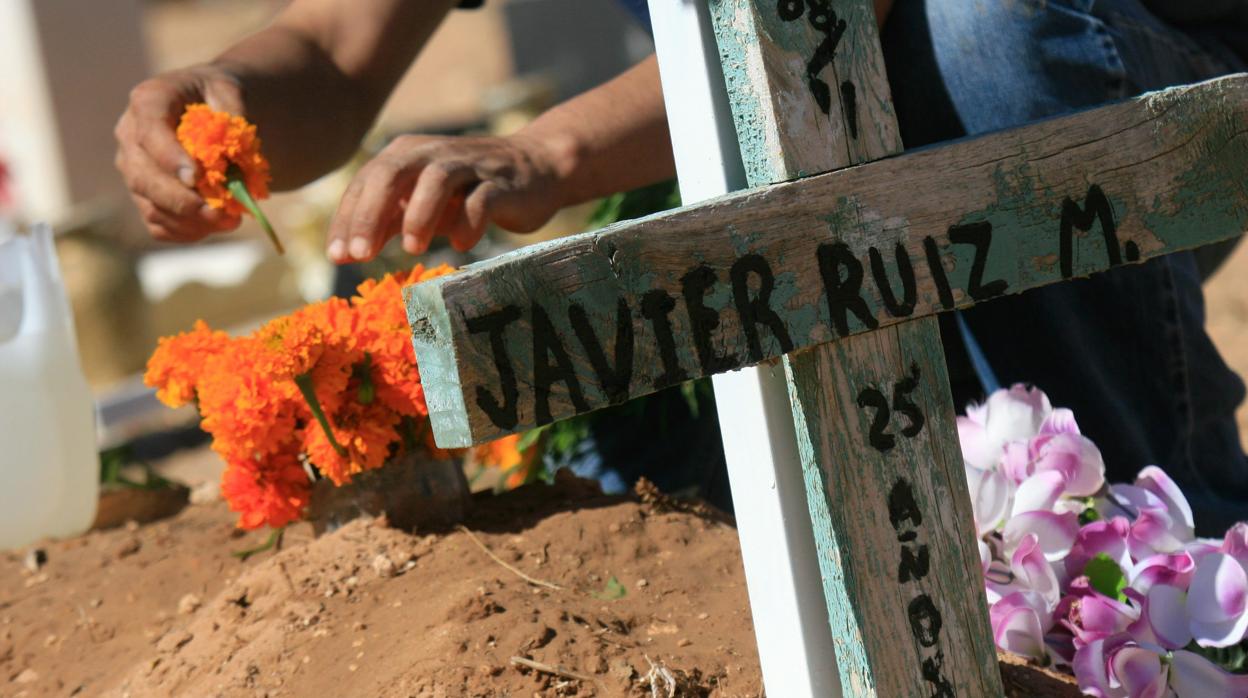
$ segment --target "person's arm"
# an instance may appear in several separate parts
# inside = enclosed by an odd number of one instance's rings
[[[173,136],[177,121],[186,104],[205,101],[214,108],[240,114],[257,124],[276,188],[289,188],[311,181],[346,160],[354,151],[394,86],[456,0],[293,0],[268,27],[240,41],[212,62],[163,74],[140,84],[131,92],[129,106],[114,129],[119,144],[116,162],[152,234],[157,238],[189,241],[238,226],[238,220],[206,205],[193,187],[194,165]]]
[[[404,249],[416,255],[425,251],[434,235],[446,235],[457,249],[466,250],[475,245],[489,221],[514,232],[529,232],[543,225],[559,208],[673,177],[674,167],[656,61],[653,55],[615,79],[552,109],[515,134],[501,137],[452,137],[400,136],[360,170],[350,184],[332,222],[328,242],[329,257],[340,262],[372,258],[389,238],[401,232]]]
[[[656,58],[652,56],[614,80],[554,108],[512,136],[479,138],[400,136],[355,175],[333,219],[327,243],[328,256],[339,263],[373,258],[389,238],[401,233],[403,248],[411,254],[423,254],[436,234],[448,237],[455,248],[465,251],[477,243],[489,221],[514,232],[529,232],[541,226],[561,207],[656,182],[675,175]],[[878,23],[883,26],[894,0],[873,0]]]

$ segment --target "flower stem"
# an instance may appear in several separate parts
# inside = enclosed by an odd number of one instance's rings
[[[284,535],[285,527],[281,527],[272,530],[265,542],[255,547],[243,550],[232,552],[231,555],[243,561],[256,554],[272,549],[276,548],[280,549],[281,542]]]
[[[267,218],[257,204],[246,186],[242,170],[236,165],[231,164],[227,169],[226,176],[227,189],[234,198],[245,207],[260,224],[265,231],[279,255],[284,253],[284,248]]]
[[[326,435],[329,442],[339,456],[346,458],[348,454],[346,449],[337,441],[331,425],[323,410],[315,393],[312,378],[310,372],[295,376],[294,380],[314,416],[317,420]]]

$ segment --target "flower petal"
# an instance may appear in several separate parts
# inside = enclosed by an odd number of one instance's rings
[[[1224,647],[1236,644],[1243,638],[1248,627],[1248,576],[1243,568],[1234,558],[1222,553],[1214,553],[1203,558],[1198,564],[1188,591],[1188,606],[1191,617],[1191,631],[1199,645],[1205,647]]]
[[[1073,412],[1067,408],[1054,408],[1041,425],[1039,430],[1041,434],[1059,434],[1063,433],[1074,434],[1081,434],[1080,430],[1075,420]]]
[[[1147,466],[1138,474],[1135,485],[1157,496],[1164,504],[1175,525],[1170,531],[1183,542],[1190,542],[1194,536],[1194,521],[1192,511],[1188,502],[1178,486],[1163,470],[1156,466]]]
[[[1047,656],[1044,639],[1047,625],[1051,625],[1051,620],[1039,595],[1033,593],[1015,592],[1003,598],[990,608],[990,618],[997,647],[1019,655],[1041,660]]]
[[[1008,520],[1003,531],[1003,536],[1007,551],[1012,551],[1025,534],[1035,534],[1045,558],[1051,562],[1061,560],[1067,556],[1075,542],[1079,530],[1078,515],[1073,513],[1059,514],[1048,511],[1032,511],[1022,513]]]
[[[1204,698],[1242,698],[1248,695],[1248,675],[1237,675],[1227,672],[1199,655],[1186,651],[1180,650],[1173,652],[1171,660],[1170,684],[1179,698],[1195,697]]]
[[[1016,516],[1024,512],[1038,510],[1051,511],[1066,486],[1066,479],[1063,473],[1055,471],[1036,473],[1020,484],[1015,493],[1011,516]]]
[[[1196,567],[1195,561],[1190,553],[1184,551],[1179,553],[1152,555],[1138,562],[1129,572],[1129,581],[1132,588],[1146,595],[1151,587],[1158,584],[1165,584],[1185,589],[1189,586]]]
[[[1163,666],[1160,657],[1157,653],[1138,646],[1126,646],[1113,653],[1110,663],[1112,673],[1131,698],[1161,698],[1167,687],[1168,673]]]
[[[1147,594],[1142,616],[1146,619],[1159,644],[1170,650],[1184,647],[1193,640],[1187,608],[1187,593],[1176,587],[1162,584],[1154,586]]]

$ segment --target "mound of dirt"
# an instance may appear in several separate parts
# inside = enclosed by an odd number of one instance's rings
[[[3,695],[216,696],[650,696],[652,684],[663,695],[728,697],[763,695],[735,528],[726,516],[700,505],[676,502],[648,490],[639,498],[605,497],[585,483],[570,480],[496,496],[481,495],[465,528],[413,535],[389,528],[384,521],[358,520],[316,539],[305,526],[288,531],[281,550],[239,561],[229,553],[261,543],[262,534],[239,535],[221,503],[192,506],[172,520],[44,545],[46,565],[20,550],[0,559],[0,670],[7,681]],[[1019,695],[1071,695],[1069,680],[1049,679],[1057,688],[1043,688],[1044,674],[1022,665],[1011,665]]]

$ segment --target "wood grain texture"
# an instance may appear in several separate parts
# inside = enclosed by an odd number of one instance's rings
[[[581,405],[574,405],[565,380],[549,386],[551,420],[613,403],[568,315],[571,305],[580,306],[611,361],[621,299],[631,317],[633,353],[627,391],[615,401],[648,393],[681,379],[713,374],[781,355],[788,349],[766,324],[755,324],[759,352],[752,355],[729,278],[734,264],[749,254],[764,259],[775,281],[766,304],[781,318],[793,350],[835,340],[843,319],[845,335],[1062,280],[1061,248],[1063,212],[1070,225],[1070,274],[1081,277],[1112,266],[1102,232],[1104,219],[1084,216],[1091,184],[1103,192],[1119,243],[1118,262],[1141,260],[1237,235],[1248,226],[1248,77],[1236,76],[1159,93],[1085,113],[801,180],[734,194],[715,201],[520,250],[406,290],[417,358],[432,395],[431,415],[440,444],[462,447],[545,422],[535,416],[534,307],[547,317],[574,373]],[[480,406],[480,395],[503,399],[491,332],[480,330],[481,319],[508,309],[519,314],[499,330],[515,380],[515,422],[496,423]],[[846,286],[856,259],[862,270],[861,300],[830,312],[819,262],[819,248]],[[915,275],[914,309],[907,315],[890,310],[871,269],[870,248],[876,248],[896,305],[906,300],[896,261],[898,244]],[[667,337],[695,338],[691,309],[697,313],[703,353],[689,340],[666,346]],[[715,277],[698,304],[703,279],[686,277],[701,268]],[[759,277],[749,273],[747,301],[758,297]],[[984,225],[991,225],[991,246],[974,244]],[[938,286],[932,270],[942,270],[950,285],[946,295]],[[940,263],[929,266],[929,251]]]
[[[880,158],[900,151],[898,131],[878,44],[873,8],[870,2],[806,3],[799,0],[711,0],[710,6],[746,172],[752,186],[785,181]]]
[[[1001,695],[1002,689],[983,591],[975,585],[948,583],[975,578],[978,562],[969,499],[963,475],[938,323],[929,317],[786,355],[784,361],[798,448],[842,696]],[[714,16],[740,144],[751,187],[879,159],[903,151],[892,105],[871,0],[824,3],[777,0],[719,0]],[[900,399],[902,406],[938,416],[907,440],[903,448],[876,449],[869,444],[885,437],[861,428],[859,397],[877,386],[893,393],[875,392],[885,411]],[[891,526],[888,494],[903,485],[915,509],[937,514],[907,516]],[[901,581],[897,577],[902,555],[920,555]],[[812,57],[801,81],[793,55]],[[738,313],[743,323],[757,322],[761,312]],[[755,352],[760,341],[747,335],[747,351]],[[885,260],[868,252],[867,266]],[[785,24],[805,25],[802,31],[785,31]],[[739,66],[763,66],[762,70],[739,70]],[[891,305],[911,303],[904,295]]]
[[[810,504],[844,696],[994,696],[1003,694],[982,590],[970,508],[937,321],[928,316],[788,356],[787,365],[799,444],[808,486]]]

